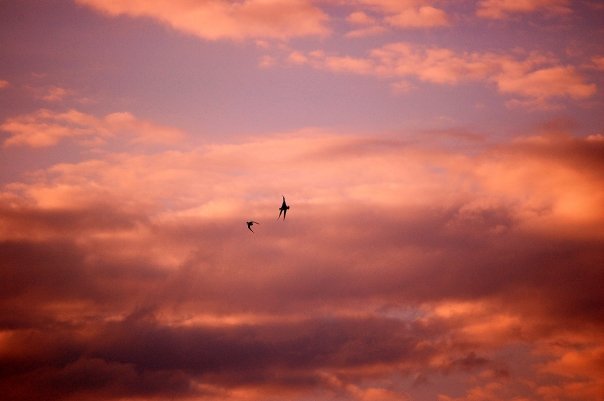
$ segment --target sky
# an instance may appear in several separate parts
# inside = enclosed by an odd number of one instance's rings
[[[0,392],[6,400],[117,401],[586,401],[604,400],[604,41],[604,3],[594,0],[0,0]],[[283,195],[290,206],[286,219],[277,219]],[[245,222],[258,221],[250,233]]]

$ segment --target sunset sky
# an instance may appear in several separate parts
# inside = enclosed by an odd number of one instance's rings
[[[593,0],[0,0],[0,397],[7,400],[128,401],[604,401],[604,2]],[[277,220],[283,194],[291,207],[285,220]],[[245,221],[259,221],[250,233]]]

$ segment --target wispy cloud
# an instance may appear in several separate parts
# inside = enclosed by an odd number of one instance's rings
[[[516,14],[526,14],[536,12],[541,12],[553,14],[568,14],[572,12],[570,0],[483,0],[478,2],[476,14],[480,17],[492,19],[504,19]]]
[[[390,1],[391,0],[359,0],[361,7],[365,6],[369,10],[382,15],[385,23],[391,26],[399,28],[425,28],[445,26],[449,24],[449,20],[446,12],[442,9],[434,7],[430,1],[420,0]]]
[[[226,39],[240,40],[251,38],[267,38],[284,39],[303,36],[320,36],[329,33],[326,23],[329,17],[309,0],[250,0],[239,2],[228,2],[215,0],[196,2],[185,0],[162,0],[149,3],[132,0],[123,0],[108,2],[100,0],[77,0],[77,2],[94,8],[111,16],[126,15],[134,17],[149,17],[162,22],[177,30],[209,40]]]
[[[596,84],[587,82],[574,66],[563,65],[553,57],[537,53],[526,53],[522,56],[502,53],[476,52],[457,52],[447,48],[420,46],[403,42],[393,43],[371,50],[367,57],[357,57],[327,54],[321,51],[309,52],[305,54],[298,52],[290,53],[290,60],[297,64],[304,64],[318,69],[374,76],[394,80],[412,78],[432,84],[453,85],[465,82],[477,81],[496,86],[500,93],[514,96],[530,101],[537,106],[546,107],[555,99],[568,98],[575,100],[585,99],[594,95],[597,89]]]
[[[390,16],[385,19],[386,22],[393,26],[403,28],[409,28],[432,27],[445,26],[449,24],[447,16],[443,10],[435,8],[431,6],[419,6],[421,7],[402,10],[397,14]]]
[[[375,18],[370,16],[366,13],[362,11],[356,11],[348,15],[346,19],[349,23],[357,25],[372,25],[376,23],[376,19]]]
[[[68,89],[61,87],[57,86],[39,87],[32,87],[30,86],[26,88],[33,93],[34,97],[41,100],[48,102],[58,102],[64,100],[71,93]]]
[[[159,401],[592,401],[602,396],[604,339],[604,132],[600,115],[603,55],[599,38],[602,7],[591,0],[578,4],[562,0],[472,1],[386,0],[78,0],[55,2],[2,2],[1,32],[11,40],[0,46],[0,121],[0,395],[6,400]],[[285,221],[277,218],[283,194],[291,208]],[[257,220],[253,234],[245,225]]]
[[[415,390],[434,399],[456,400],[460,392],[446,384],[473,375],[466,397],[505,400],[520,396],[531,399],[547,392],[565,401],[564,389],[574,388],[572,399],[591,400],[603,384],[598,363],[602,316],[601,269],[604,214],[600,206],[604,200],[601,152],[604,141],[547,133],[489,146],[473,140],[470,154],[411,139],[358,137],[304,131],[188,150],[142,155],[114,154],[80,163],[60,164],[2,188],[0,214],[2,359],[1,391],[16,400],[51,394],[58,399],[85,396],[90,400],[148,396],[209,399],[304,399],[310,396],[328,400],[414,399]],[[282,192],[292,206],[286,223],[274,221]],[[244,223],[249,216],[262,222],[252,238]]]
[[[594,67],[599,70],[603,70],[604,72],[604,56],[596,56],[592,58],[592,62]]]
[[[176,129],[162,126],[138,119],[128,112],[121,112],[109,114],[101,118],[72,109],[64,112],[56,112],[46,109],[41,109],[36,112],[7,119],[0,126],[0,130],[10,134],[4,142],[4,147],[13,146],[46,147],[55,145],[61,141],[69,139],[76,140],[80,145],[93,146],[103,143],[109,139],[124,135],[132,143],[172,143],[182,138],[183,134]]]

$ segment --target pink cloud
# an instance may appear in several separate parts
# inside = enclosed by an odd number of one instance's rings
[[[304,64],[308,61],[308,57],[301,52],[297,51],[294,51],[289,54],[288,59],[289,62],[295,64]]]
[[[406,81],[399,81],[397,82],[396,82],[391,85],[392,89],[395,94],[401,94],[411,92],[414,88],[414,86],[410,83]]]
[[[0,79],[0,90],[4,89],[10,86],[10,83],[6,80],[4,80]]]
[[[338,72],[347,72],[359,74],[367,74],[372,72],[373,66],[371,61],[365,59],[345,56],[329,56],[324,59],[325,68],[331,71]]]
[[[63,140],[74,139],[84,145],[98,145],[121,134],[128,135],[133,143],[172,143],[182,138],[183,134],[179,131],[169,127],[165,127],[135,118],[132,114],[126,112],[109,114],[102,118],[96,117],[73,109],[65,112],[56,112],[42,108],[36,112],[7,119],[0,126],[0,130],[8,133],[9,137],[4,141],[4,147],[13,146],[46,147],[55,145]]]
[[[478,7],[476,14],[480,17],[494,19],[503,19],[508,17],[513,14],[521,14],[541,11],[554,14],[567,14],[572,12],[569,0],[482,0],[478,2]]]
[[[593,64],[596,69],[604,71],[604,56],[596,56],[592,58],[592,60]]]
[[[382,26],[381,26],[377,19],[373,17],[362,11],[355,11],[348,15],[346,19],[349,23],[358,27],[346,33],[345,36],[349,38],[357,38],[378,35],[383,33],[387,30]]]
[[[214,0],[199,2],[184,0],[171,1],[165,0],[148,3],[135,0],[121,0],[109,2],[98,0],[76,0],[81,4],[92,7],[111,16],[124,15],[135,17],[149,17],[162,22],[177,30],[209,40],[226,39],[240,40],[251,38],[264,38],[285,39],[294,37],[324,35],[329,32],[325,25],[328,19],[327,15],[307,0],[248,0],[240,2],[229,2]]]
[[[401,12],[386,18],[386,22],[396,27],[407,28],[434,27],[449,25],[447,15],[443,10],[435,8],[431,6],[421,6],[416,9],[414,8],[402,10]]]
[[[358,74],[364,83],[376,79],[406,98],[378,101],[372,84],[354,88],[362,102],[349,108],[379,118],[410,104],[401,116],[380,126],[443,124],[437,105],[449,95],[479,95],[487,114],[494,100],[480,89],[491,88],[511,106],[549,108],[573,101],[595,108],[600,57],[587,54],[593,43],[578,52],[585,29],[568,29],[571,50],[559,59],[547,52],[462,50],[456,39],[421,31],[408,37],[458,44],[451,47],[400,42],[384,45],[375,37],[358,40],[326,39],[324,50],[310,51],[314,37],[328,35],[330,20],[350,38],[443,26],[477,6],[491,19],[533,13],[564,13],[570,2],[551,1],[451,2],[415,0],[77,0],[84,10],[62,5],[51,15],[38,6],[17,11],[44,29],[25,34],[26,43],[45,47],[24,49],[18,40],[7,49],[13,60],[28,60],[11,86],[45,64],[51,67],[25,97],[10,88],[0,94],[17,95],[0,122],[9,184],[0,184],[0,397],[12,400],[103,401],[149,400],[196,401],[590,401],[601,398],[604,385],[604,132],[594,119],[556,118],[517,138],[493,137],[476,127],[355,134],[316,128],[246,137],[232,134],[211,142],[222,130],[192,138],[178,129],[124,110],[113,113],[54,108],[37,110],[26,102],[76,100],[72,89],[43,85],[77,67],[87,71],[75,81],[100,75],[110,80],[84,86],[109,98],[134,88],[127,102],[157,85],[143,79],[166,73],[176,92],[193,70],[201,77],[177,103],[218,96],[209,116],[228,117],[258,99],[237,121],[217,124],[229,131],[250,115],[262,125],[287,125],[293,115],[315,119],[317,85],[327,81],[321,74]],[[122,24],[118,35],[127,39],[115,50],[94,38],[107,26],[89,8],[119,18],[146,18],[206,40],[250,40],[235,59],[256,51],[267,54],[258,61],[263,68],[285,65],[287,72],[247,71],[236,76],[250,92],[239,97],[237,84],[211,81],[211,77],[228,78],[250,63],[233,64],[216,74],[203,70],[233,60],[232,42],[226,58],[206,63],[208,55],[224,56],[216,44],[181,71],[156,67],[130,81],[127,75],[148,60],[145,50],[128,59],[127,48],[143,37]],[[55,26],[60,39],[74,30],[51,23],[76,15],[93,24],[86,42],[57,55],[66,44],[32,40]],[[416,120],[431,110],[419,110],[412,91],[447,87],[428,121]],[[266,104],[261,96],[278,101],[291,97],[298,106],[284,114],[256,115]],[[497,27],[496,37],[505,41],[503,25],[469,18],[478,28]],[[286,220],[276,220],[282,194],[291,206]],[[533,45],[551,47],[554,41],[539,42],[551,29],[541,27]],[[340,80],[325,102],[346,91],[347,79]],[[528,116],[502,113],[526,129]],[[251,233],[244,223],[251,219],[261,222]],[[497,46],[485,36],[474,45]],[[140,97],[138,110],[155,108]],[[451,109],[473,108],[472,99]],[[92,57],[78,60],[81,50]],[[472,109],[459,120],[471,119]],[[127,57],[112,64],[113,56]],[[589,135],[570,134],[588,129]]]
[[[357,57],[330,55],[323,52],[294,53],[300,64],[306,64],[318,69],[367,75],[390,79],[396,79],[412,77],[428,83],[453,85],[465,82],[476,81],[495,86],[502,94],[516,96],[515,102],[530,103],[540,108],[548,107],[553,100],[563,98],[578,100],[586,99],[594,95],[597,89],[596,84],[587,82],[575,67],[562,65],[554,58],[534,53],[528,54],[523,57],[501,53],[482,52],[458,52],[445,48],[417,46],[399,41],[374,49],[365,57]]]
[[[60,87],[54,86],[50,86],[52,87],[46,88],[45,92],[38,95],[43,100],[49,102],[55,102],[63,100],[69,93],[67,89]]]
[[[530,401],[530,398],[520,398],[512,391],[507,388],[505,383],[497,382],[492,382],[485,384],[476,386],[467,391],[467,393],[460,397],[452,397],[444,395],[439,395],[438,401]]]
[[[581,99],[588,98],[595,94],[596,90],[596,85],[586,83],[583,78],[574,67],[562,66],[554,66],[537,69],[520,74],[503,72],[497,79],[497,84],[500,91],[504,93],[509,93],[518,94],[530,98],[540,99],[541,98],[564,97],[566,96],[575,99]]]
[[[266,69],[270,68],[276,65],[276,58],[268,55],[265,55],[260,58],[258,62],[258,66],[261,68]]]
[[[356,11],[348,15],[346,19],[349,23],[357,25],[372,25],[376,23],[376,19],[372,17],[362,11]]]
[[[312,129],[156,154],[107,154],[95,160],[59,164],[0,188],[0,346],[3,393],[17,400],[52,394],[59,398],[116,399],[150,397],[269,400],[306,398],[366,400],[429,399],[534,399],[546,393],[566,401],[563,391],[573,388],[572,398],[589,401],[601,382],[597,348],[588,348],[601,339],[601,243],[604,237],[602,141],[548,132],[490,146],[471,136],[471,152],[453,152],[438,143],[417,139],[338,135]],[[286,222],[275,220],[283,192],[292,206]],[[107,124],[132,124],[129,114],[116,114]],[[253,235],[243,224],[250,217],[262,222]],[[74,113],[69,120],[85,126],[91,116]],[[581,377],[563,373],[572,367]]]
[[[376,36],[384,33],[387,31],[384,27],[378,25],[370,26],[362,28],[351,30],[344,35],[348,38],[361,38],[365,37]]]
[[[449,19],[447,14],[444,10],[434,7],[429,1],[417,0],[396,1],[384,0],[361,0],[361,8],[364,6],[374,12],[382,15],[384,23],[393,27],[407,29],[440,27],[449,25]],[[358,23],[361,21],[367,25],[368,19],[364,11],[355,11],[351,16],[350,22]],[[376,21],[372,21],[372,25],[376,25]]]
[[[66,138],[79,138],[96,136],[99,137],[106,136],[107,132],[101,132],[97,129],[98,121],[93,117],[77,111],[73,110],[62,113],[55,113],[49,110],[42,109],[34,113],[17,117],[9,118],[0,125],[0,129],[10,135],[4,142],[4,146],[24,145],[34,147],[42,147],[51,146]]]

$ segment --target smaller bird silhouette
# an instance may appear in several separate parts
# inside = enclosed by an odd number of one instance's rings
[[[249,230],[253,232],[254,232],[251,227],[252,227],[253,224],[260,224],[260,223],[253,221],[247,221],[246,223]]]
[[[291,207],[286,204],[286,202],[284,196],[282,194],[283,200],[281,207],[278,209],[280,210],[278,218],[278,220],[281,216],[282,213],[284,221],[286,216],[287,210]]]

